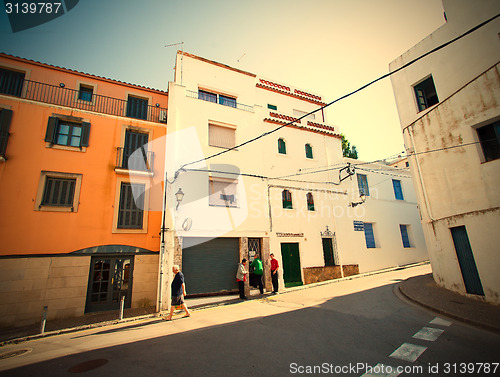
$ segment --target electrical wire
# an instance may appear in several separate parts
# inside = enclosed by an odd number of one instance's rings
[[[468,30],[464,33],[416,58],[398,68],[379,77],[353,91],[350,92],[336,99],[317,109],[305,114],[294,120],[280,126],[272,130],[255,137],[237,145],[206,157],[184,164],[177,171],[174,180],[177,178],[177,173],[184,169],[187,166],[211,159],[226,153],[230,151],[241,147],[267,136],[308,116],[326,108],[336,103],[361,91],[381,80],[386,78],[408,67],[416,62],[433,53],[438,51],[464,37],[499,17],[500,17],[500,14],[498,14]],[[373,163],[374,162],[369,162],[358,164],[356,165],[361,165]],[[383,161],[381,160],[377,160],[376,162]]]

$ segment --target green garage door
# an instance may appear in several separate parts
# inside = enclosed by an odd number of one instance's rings
[[[186,289],[188,295],[196,294],[211,293],[237,290],[236,273],[237,267],[239,260],[239,238],[218,238],[214,239],[192,238],[184,238],[183,242],[182,261],[182,271],[185,277]]]

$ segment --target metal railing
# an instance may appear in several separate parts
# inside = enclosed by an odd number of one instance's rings
[[[0,94],[4,94],[11,95],[25,99],[51,104],[100,113],[146,120],[151,122],[166,123],[167,119],[167,109],[165,108],[144,104],[137,106],[137,100],[130,101],[94,94],[86,93],[83,100],[79,98],[80,91],[78,90],[28,80],[24,80],[23,89],[16,92],[0,90]]]
[[[194,98],[214,103],[217,103],[224,106],[235,108],[246,111],[250,112],[254,112],[253,106],[251,106],[239,103],[236,103],[225,98],[220,98],[217,101],[217,95],[210,93],[208,93],[212,95],[207,95],[207,93],[203,92],[194,91],[186,90],[186,96],[190,98]]]
[[[130,148],[118,147],[116,157],[115,168],[121,169],[150,172],[153,172],[154,164],[154,153],[151,151],[147,151],[143,148],[136,149],[134,150]]]

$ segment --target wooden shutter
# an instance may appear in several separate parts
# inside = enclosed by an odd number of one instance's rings
[[[233,148],[235,145],[235,131],[233,128],[220,126],[209,124],[209,145],[212,146],[227,148]]]
[[[85,146],[85,147],[89,146],[89,138],[90,128],[91,124],[87,122],[83,122],[82,125],[82,131],[81,146]]]
[[[409,248],[411,247],[410,243],[407,229],[407,225],[401,225],[400,223],[400,229],[403,245],[404,248]]]
[[[45,137],[45,141],[47,142],[54,143],[55,139],[55,137],[59,120],[57,117],[49,117],[46,133]]]
[[[401,183],[401,181],[397,180],[391,180],[393,181],[393,186],[396,200],[404,200]]]
[[[370,223],[364,223],[364,230],[365,234],[366,246],[368,248],[374,248],[376,247],[375,242],[373,229],[373,225]]]

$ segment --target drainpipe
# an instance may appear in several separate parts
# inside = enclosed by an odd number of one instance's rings
[[[160,313],[162,309],[163,292],[164,272],[164,268],[165,242],[165,234],[166,210],[167,188],[167,173],[165,173],[164,188],[164,194],[162,208],[162,219],[160,235],[161,239],[160,248],[160,257],[159,264],[160,262],[159,281],[158,296],[157,313]]]

